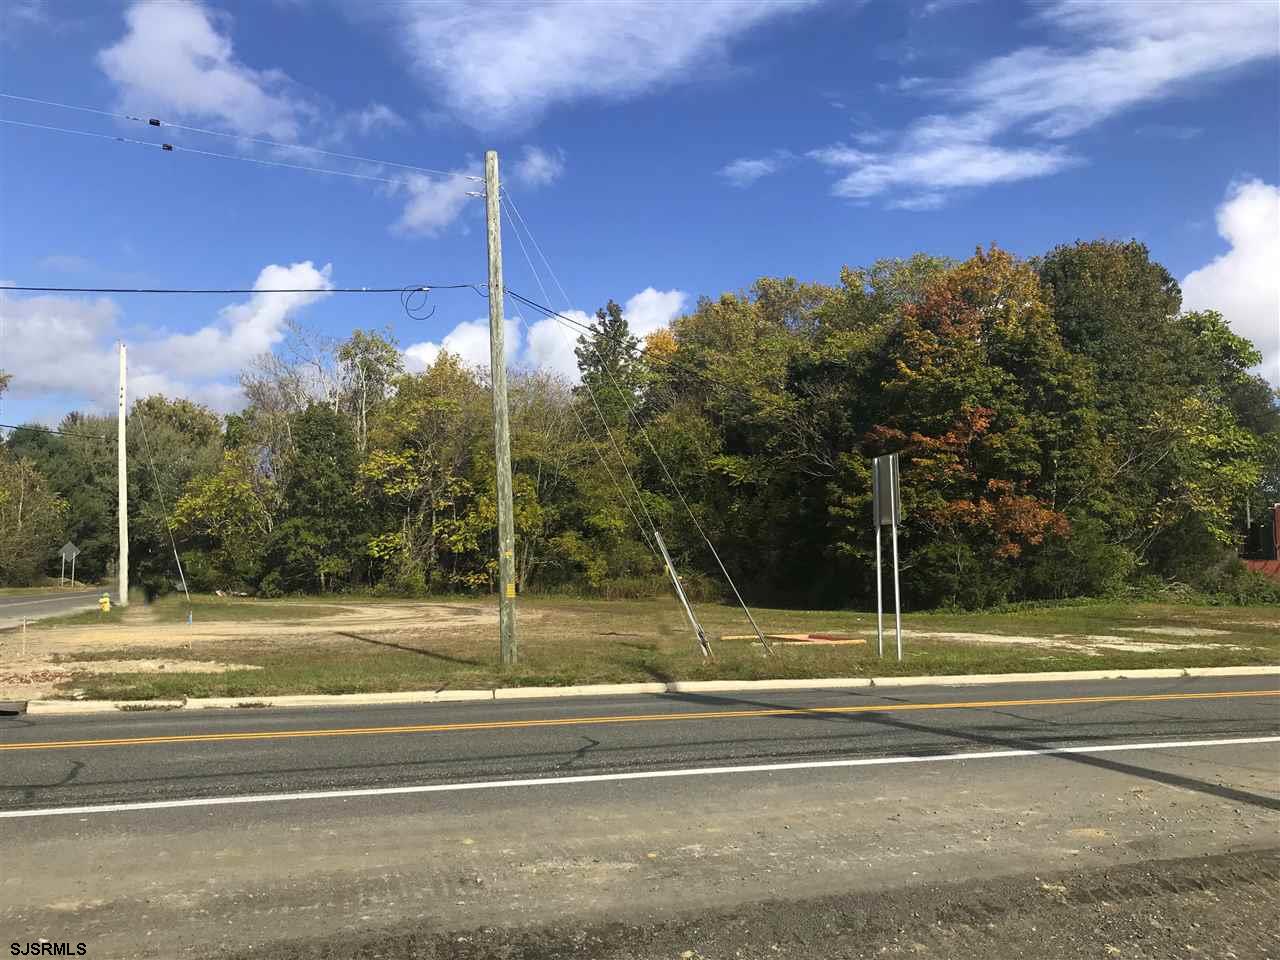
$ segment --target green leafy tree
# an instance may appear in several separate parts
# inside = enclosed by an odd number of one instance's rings
[[[367,547],[387,587],[407,593],[464,588],[488,581],[489,574],[479,554],[480,541],[472,513],[477,490],[488,489],[473,463],[481,452],[489,418],[487,397],[481,384],[456,356],[443,351],[428,369],[419,374],[403,375],[395,381],[393,393],[372,421],[370,447],[358,471],[364,492],[380,519],[379,530]]]
[[[202,565],[199,554],[189,555],[180,575],[177,561],[189,545],[179,541],[171,526],[172,513],[184,491],[195,478],[216,472],[222,458],[222,426],[220,418],[207,407],[188,400],[152,395],[136,402],[129,414],[127,425],[131,578],[152,597],[175,589],[185,577],[187,565]],[[112,470],[105,475],[114,478]]]
[[[37,582],[45,572],[64,532],[67,504],[56,494],[31,460],[19,457],[4,449],[0,449],[0,583],[8,585],[27,585]]]
[[[195,477],[189,482],[175,506],[172,518],[176,532],[198,550],[200,558],[189,564],[188,575],[196,585],[208,589],[255,584],[261,577],[264,556],[275,526],[270,505],[275,499],[269,489],[270,481],[260,476],[245,450],[227,450],[216,472]]]
[[[1052,296],[1054,317],[1069,348],[1092,363],[1098,385],[1097,408],[1100,434],[1105,438],[1108,463],[1105,479],[1087,507],[1107,524],[1109,540],[1130,550],[1141,564],[1164,576],[1188,577],[1190,568],[1213,566],[1206,557],[1227,550],[1242,533],[1244,502],[1261,491],[1280,417],[1270,387],[1247,371],[1261,359],[1253,345],[1233,333],[1217,312],[1180,313],[1181,295],[1174,278],[1139,244],[1098,241],[1057,248],[1039,263],[1039,274]]]
[[[337,587],[351,574],[353,561],[361,552],[360,536],[364,531],[356,495],[358,457],[349,421],[325,405],[314,404],[293,418],[292,431],[295,453],[283,493],[284,519],[273,528],[267,552],[269,571],[262,584],[266,592],[271,593],[317,589],[321,592]]]
[[[602,416],[611,429],[628,429],[629,419],[628,408],[639,401],[640,376],[635,360],[640,341],[632,334],[621,307],[611,299],[605,307],[598,309],[589,327],[590,333],[578,336],[575,352],[581,374],[581,385],[577,391],[591,403],[593,417]],[[597,405],[600,413],[594,412]]]
[[[378,406],[385,401],[395,380],[403,371],[403,361],[396,341],[389,331],[383,332],[356,330],[335,352],[341,386],[341,406],[351,418],[358,451],[363,454],[367,447],[369,419]]]
[[[872,428],[873,451],[903,453],[904,499],[912,514],[912,561],[934,600],[977,605],[1005,599],[1015,587],[1013,564],[1027,548],[1070,534],[1066,503],[1095,483],[1100,464],[1092,405],[1093,384],[1086,365],[1064,348],[1034,271],[994,247],[930,281],[918,303],[905,305],[893,345],[896,375],[883,384],[887,416]]]
[[[113,571],[117,554],[116,479],[116,425],[114,419],[71,412],[58,425],[66,434],[60,435],[24,430],[14,431],[7,441],[8,448],[18,457],[29,459],[46,479],[49,486],[66,504],[64,536],[78,546],[81,552],[77,559],[77,577],[91,583]]]

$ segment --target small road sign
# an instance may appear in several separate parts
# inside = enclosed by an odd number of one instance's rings
[[[899,460],[897,452],[873,458],[872,469],[873,489],[872,493],[873,521],[875,532],[877,593],[877,649],[880,656],[884,654],[883,633],[883,588],[881,532],[883,526],[887,525],[891,527],[896,650],[897,658],[900,662],[903,658],[901,623],[899,567],[897,539],[898,524],[902,514],[899,484]]]
[[[65,571],[66,563],[69,559],[72,564],[72,583],[75,584],[75,559],[81,551],[74,543],[69,541],[60,548],[61,566],[60,580],[65,584]]]

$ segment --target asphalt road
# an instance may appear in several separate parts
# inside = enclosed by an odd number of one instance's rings
[[[0,595],[0,630],[22,625],[24,617],[27,622],[53,616],[58,616],[85,610],[96,609],[98,600],[104,591],[98,589],[60,592],[56,594],[36,591],[26,594],[14,594]],[[111,595],[114,604],[115,598],[114,591]]]
[[[36,937],[87,943],[89,956],[597,956],[777,956],[767,937],[821,940],[805,956],[872,956],[882,947],[941,957],[987,927],[959,907],[950,920],[925,917],[926,887],[951,904],[1000,901],[1005,932],[1051,922],[1063,927],[1062,956],[1086,956],[1093,905],[1043,900],[1042,880],[1054,891],[1111,885],[1133,893],[1120,906],[1156,897],[1174,938],[1199,943],[1209,956],[1278,956],[1241,903],[1270,915],[1280,888],[1273,849],[1280,844],[1280,687],[1275,678],[1218,678],[568,700],[322,710],[243,710],[0,720],[0,944]],[[1242,891],[1235,913],[1184,930],[1190,900]],[[1119,941],[1151,926],[1126,913],[1110,918]],[[1164,890],[1124,878],[1133,870],[1179,879]],[[879,933],[847,927],[853,917],[883,916]]]

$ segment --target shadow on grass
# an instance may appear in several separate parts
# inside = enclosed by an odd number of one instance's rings
[[[482,662],[471,659],[456,657],[427,649],[405,645],[391,641],[375,639],[347,632],[335,631],[336,635],[370,644],[391,648],[454,664],[472,666],[485,666]]]

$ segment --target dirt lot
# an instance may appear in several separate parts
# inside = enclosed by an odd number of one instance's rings
[[[490,599],[431,602],[315,599],[271,601],[236,598],[170,596],[149,607],[139,602],[100,621],[96,613],[80,614],[28,629],[25,654],[17,631],[0,632],[0,698],[29,700],[52,696],[133,699],[326,693],[661,680],[969,673],[1108,668],[1215,666],[1280,663],[1280,609],[1106,604],[1035,608],[996,614],[953,612],[911,614],[905,620],[906,661],[876,657],[875,615],[853,611],[755,610],[765,633],[805,636],[809,631],[867,640],[861,645],[791,643],[770,658],[752,638],[740,608],[702,603],[697,610],[717,655],[704,661],[678,606],[664,599],[625,601],[523,598],[519,604],[520,664],[512,669],[497,662],[496,608]]]
[[[25,642],[16,630],[0,636],[0,698],[31,699],[46,697],[81,673],[221,673],[237,670],[259,670],[260,665],[213,660],[195,660],[190,657],[215,644],[220,651],[244,642],[260,652],[265,646],[284,649],[340,639],[343,633],[394,635],[444,630],[497,628],[496,609],[429,603],[297,603],[229,599],[223,611],[205,609],[189,623],[174,623],[159,610],[138,603],[125,609],[116,622],[74,622],[33,626],[27,632]],[[146,652],[136,658],[78,660],[101,651]],[[165,650],[179,651],[181,658],[152,655]],[[252,617],[242,619],[245,606],[252,607]]]

